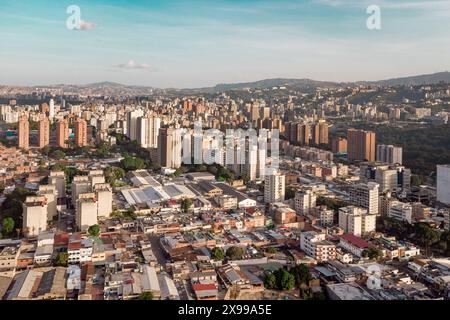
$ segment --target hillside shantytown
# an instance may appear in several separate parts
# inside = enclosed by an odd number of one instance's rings
[[[79,86],[0,87],[0,231],[0,300],[66,299],[71,300],[276,300],[446,300],[450,298],[450,126],[448,121],[450,106],[450,84],[443,82],[424,84],[320,84],[304,86],[301,82],[277,80],[265,85],[210,90],[206,92],[150,89],[107,83]],[[213,129],[226,135],[227,129],[252,130],[267,137],[267,143],[252,144],[247,136],[231,139],[229,145],[206,133]],[[201,123],[200,131],[194,131],[194,123]],[[188,154],[194,144],[201,147]]]

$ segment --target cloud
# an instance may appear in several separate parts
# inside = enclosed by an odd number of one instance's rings
[[[125,69],[151,69],[151,66],[145,63],[138,63],[133,60],[129,60],[126,64],[121,64],[117,65],[118,68]]]
[[[79,29],[80,30],[90,30],[95,29],[97,25],[94,23],[93,22],[89,22],[81,20],[80,22]]]

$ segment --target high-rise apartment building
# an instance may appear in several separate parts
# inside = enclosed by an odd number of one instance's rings
[[[400,147],[395,147],[392,145],[378,145],[377,148],[377,155],[376,160],[380,162],[391,164],[402,164],[402,148]]]
[[[174,128],[161,128],[159,131],[158,145],[159,153],[159,158],[158,156],[159,163],[162,167],[171,168],[178,168],[181,166],[182,154],[182,141],[181,130]]]
[[[328,132],[329,130],[329,126],[325,121],[321,120],[317,123],[312,125],[311,129],[312,133],[312,140],[313,144],[317,145],[324,144],[328,144],[329,142],[329,136]]]
[[[96,194],[98,202],[97,209],[97,216],[106,218],[109,217],[112,211],[112,204],[113,200],[112,195],[112,191],[111,186],[107,183],[101,183],[99,184],[95,184],[94,186],[94,190]]]
[[[437,168],[437,201],[438,201],[445,204],[450,205],[450,165],[438,165]]]
[[[355,185],[351,187],[350,192],[350,201],[354,204],[363,208],[367,209],[369,214],[378,214],[379,194],[379,184],[372,182],[366,183],[360,183]]]
[[[158,148],[158,138],[161,120],[157,117],[153,115],[148,115],[137,119],[137,140],[140,145],[144,148]]]
[[[47,219],[48,215],[47,204],[47,200],[45,196],[28,196],[23,204],[23,231],[26,237],[33,237],[38,235],[40,231],[45,231],[47,228]]]
[[[55,185],[57,193],[57,198],[61,198],[66,196],[66,191],[65,187],[66,183],[65,179],[65,175],[64,171],[51,171],[48,179],[49,185]]]
[[[24,149],[29,149],[29,122],[27,117],[26,116],[22,116],[19,120],[18,125],[18,147]]]
[[[44,147],[49,145],[50,139],[50,123],[47,117],[44,116],[39,120],[38,125],[38,147],[40,148],[44,148]]]
[[[303,190],[301,191],[296,193],[294,202],[295,204],[295,209],[298,214],[302,214],[304,215],[309,214],[312,209],[316,207],[316,200],[317,198],[315,193],[311,190]]]
[[[79,118],[75,123],[75,144],[80,147],[87,146],[88,142],[87,133],[87,125],[86,120]]]
[[[375,161],[376,156],[375,152],[376,136],[374,132],[354,129],[348,129],[347,142],[348,160]]]
[[[268,174],[265,176],[264,195],[264,199],[265,203],[269,203],[278,202],[284,201],[285,197],[285,176],[279,172],[272,172],[272,174]]]
[[[336,137],[331,140],[331,148],[333,153],[346,153],[347,151],[347,139],[340,137]]]
[[[54,118],[55,114],[55,107],[54,100],[52,99],[50,99],[49,104],[49,118],[52,119]]]
[[[69,124],[67,119],[61,119],[56,125],[56,142],[57,146],[62,148],[66,148],[68,147],[67,142],[69,139]]]
[[[144,116],[144,111],[141,109],[136,109],[138,110],[134,110],[127,113],[127,120],[126,125],[127,123],[127,129],[126,134],[131,141],[136,140],[137,140],[138,126],[137,127],[138,118]]]
[[[81,195],[76,202],[76,224],[78,229],[83,232],[86,231],[89,227],[98,223],[98,219],[97,215],[98,211],[98,201],[94,193],[86,193]]]
[[[339,227],[344,230],[345,233],[349,233],[358,236],[364,235],[364,234],[375,231],[376,227],[376,215],[368,213],[366,209],[354,206],[348,206],[339,208]]]

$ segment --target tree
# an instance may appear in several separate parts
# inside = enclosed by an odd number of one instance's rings
[[[66,157],[66,155],[63,151],[59,150],[57,150],[53,151],[50,155],[50,157],[54,158],[54,159],[58,160],[62,159]]]
[[[275,275],[272,273],[270,273],[265,276],[264,283],[265,288],[270,289],[277,289],[277,281]]]
[[[362,253],[363,257],[367,257],[372,260],[377,260],[382,257],[382,253],[380,249],[373,247],[369,247],[371,248],[365,249]]]
[[[126,156],[120,162],[121,167],[126,171],[131,171],[140,169],[144,169],[146,166],[146,164],[144,160],[138,157],[134,157]]]
[[[190,198],[186,198],[182,200],[181,205],[183,212],[188,213],[192,205],[192,200]]]
[[[125,174],[125,170],[123,168],[110,166],[111,167],[107,167],[104,172],[106,182],[112,185],[117,181],[115,180],[120,180],[124,178]]]
[[[219,247],[216,247],[211,250],[211,255],[214,260],[216,260],[220,261],[224,259],[225,255],[225,254],[223,249]]]
[[[67,267],[68,263],[68,253],[66,252],[62,252],[58,253],[56,258],[54,262],[54,263],[56,266]]]
[[[292,290],[295,286],[295,277],[283,267],[274,272],[275,278],[276,278],[277,286],[279,290]]]
[[[439,241],[440,236],[438,232],[431,228],[428,224],[424,223],[416,223],[414,226],[415,239],[422,245],[425,246],[426,254],[428,254],[428,250],[430,246],[431,245]]]
[[[278,251],[277,248],[273,247],[269,247],[268,249],[267,247],[267,253],[272,254],[278,253],[276,252]]]
[[[153,294],[150,292],[144,292],[140,294],[138,298],[140,300],[153,300]]]
[[[308,267],[304,264],[300,264],[300,265],[295,266],[291,271],[295,278],[297,285],[300,286],[303,284],[308,285],[310,281],[312,278],[312,276]]]
[[[98,224],[94,224],[96,225],[91,225],[88,229],[88,231],[89,235],[94,236],[99,236],[100,232],[100,228]]]
[[[3,234],[5,237],[11,233],[14,229],[15,224],[14,220],[10,217],[7,217],[3,219],[2,227],[3,226],[2,230]]]
[[[292,187],[287,187],[286,190],[285,195],[285,199],[287,200],[295,198],[296,189]]]
[[[244,248],[237,246],[232,246],[228,248],[226,252],[226,256],[231,260],[241,260],[244,254],[245,253]]]

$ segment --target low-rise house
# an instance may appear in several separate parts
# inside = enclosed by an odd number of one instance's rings
[[[47,245],[42,245],[37,247],[34,256],[34,263],[38,265],[42,265],[49,264],[51,263],[53,254],[53,244],[45,244]]]

